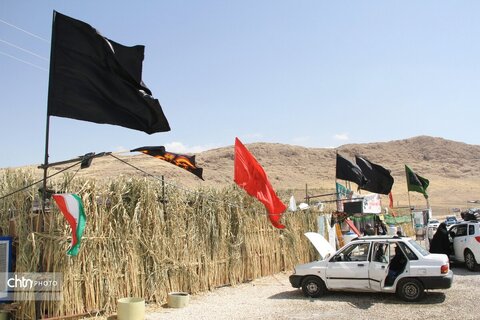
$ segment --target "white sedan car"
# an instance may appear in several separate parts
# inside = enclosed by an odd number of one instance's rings
[[[476,221],[467,221],[453,225],[449,230],[450,237],[452,242],[453,250],[453,259],[460,262],[465,262],[466,267],[470,270],[473,271],[477,270],[478,264],[480,261],[480,223]]]
[[[322,260],[296,266],[294,272],[289,279],[292,286],[296,288],[301,288],[306,296],[319,297],[325,294],[330,290],[345,291],[396,293],[401,299],[411,302],[420,300],[424,295],[424,289],[446,289],[451,287],[453,280],[453,274],[449,267],[449,258],[443,254],[431,254],[411,238],[392,236],[369,236],[356,238],[336,252],[331,247],[321,235],[316,233],[305,233],[322,257]]]

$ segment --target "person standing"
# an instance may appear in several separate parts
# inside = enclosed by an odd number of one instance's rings
[[[443,221],[438,227],[436,232],[433,237],[430,243],[430,253],[435,253],[446,254],[448,257],[451,253],[451,246],[446,225]]]

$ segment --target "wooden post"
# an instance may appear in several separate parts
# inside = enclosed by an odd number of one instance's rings
[[[308,186],[306,183],[305,188],[306,196],[305,198],[307,202],[308,206],[310,203],[310,199],[308,193]]]
[[[410,211],[412,207],[411,208],[410,195],[408,190],[407,192],[408,200]]]

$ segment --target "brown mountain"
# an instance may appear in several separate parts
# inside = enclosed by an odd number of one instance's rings
[[[288,194],[294,193],[297,201],[302,201],[308,185],[309,195],[334,191],[335,182],[335,156],[336,152],[353,161],[355,154],[363,155],[369,160],[390,170],[395,180],[392,191],[395,205],[400,206],[410,205],[408,195],[410,195],[410,204],[419,207],[425,207],[426,201],[420,193],[407,192],[404,165],[406,164],[416,173],[430,180],[428,191],[430,204],[437,216],[446,215],[453,208],[466,209],[469,205],[466,201],[480,199],[480,146],[467,144],[434,137],[420,136],[409,139],[378,143],[358,144],[348,144],[335,149],[323,148],[308,148],[297,146],[273,143],[255,143],[245,145],[264,168],[274,188],[278,191],[288,190]],[[233,184],[233,164],[234,150],[232,146],[205,151],[196,155],[197,165],[204,168],[204,181],[185,171],[166,162],[144,155],[114,155],[127,162],[130,166],[110,156],[94,159],[91,167],[78,172],[77,176],[89,177],[99,179],[114,178],[120,175],[146,175],[139,170],[158,177],[164,175],[167,182],[171,182],[188,188],[207,187],[220,187]],[[383,204],[388,206],[388,198],[382,195]],[[48,173],[52,173],[60,168],[52,168]],[[357,187],[352,183],[352,189]]]

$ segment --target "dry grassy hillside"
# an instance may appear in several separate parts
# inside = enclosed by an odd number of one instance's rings
[[[297,201],[301,201],[307,185],[310,195],[324,192],[333,191],[335,183],[335,153],[338,152],[353,161],[355,154],[363,155],[371,161],[391,170],[395,180],[392,191],[394,196],[395,205],[402,206],[409,205],[405,179],[404,164],[408,165],[418,174],[430,180],[429,199],[435,215],[442,216],[454,207],[463,208],[468,207],[467,200],[480,199],[480,145],[473,145],[426,136],[421,136],[408,139],[378,143],[344,145],[336,149],[316,148],[308,148],[283,144],[261,143],[248,144],[247,147],[265,169],[273,186],[277,190],[295,194]],[[163,161],[158,160],[146,155],[118,156],[126,162],[155,176],[164,175],[167,182],[172,182],[189,188],[208,187],[221,187],[233,183],[233,162],[234,150],[232,146],[202,152],[196,155],[197,165],[204,168],[204,182],[183,170]],[[93,165],[89,168],[78,172],[77,176],[101,179],[111,179],[121,175],[145,175],[140,171],[109,156],[93,160]],[[422,195],[418,193],[410,193],[410,203],[418,207],[424,207],[426,203]],[[384,196],[384,205],[388,204],[388,198]],[[48,172],[55,172],[56,167]]]

